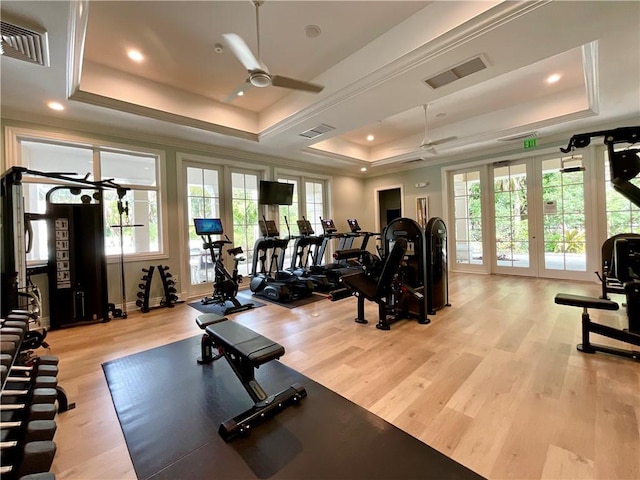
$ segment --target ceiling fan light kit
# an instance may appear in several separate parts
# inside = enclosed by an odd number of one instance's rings
[[[256,87],[263,88],[271,85],[271,78],[266,72],[258,71],[256,72],[252,72],[249,77],[249,83]]]

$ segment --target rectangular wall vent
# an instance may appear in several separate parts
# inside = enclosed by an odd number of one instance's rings
[[[424,80],[427,85],[434,89],[439,88],[467,76],[487,68],[486,64],[480,56],[479,56],[453,67],[452,67],[445,71]]]
[[[47,33],[36,31],[3,21],[0,21],[0,32],[1,36],[0,49],[0,54],[9,57],[48,67],[49,65],[49,57]]]
[[[315,138],[327,132],[335,129],[336,128],[326,124],[321,124],[317,126],[301,133],[299,135],[307,138]]]

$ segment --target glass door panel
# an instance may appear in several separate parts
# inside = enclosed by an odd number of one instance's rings
[[[526,163],[520,163],[494,168],[493,173],[495,233],[495,266],[501,269],[520,269],[523,273],[531,267],[529,224],[527,167]]]
[[[453,201],[455,226],[453,233],[454,239],[454,256],[457,266],[470,265],[484,265],[482,234],[482,191],[479,171],[471,171],[452,175],[454,196]]]
[[[203,249],[203,239],[195,233],[193,218],[221,218],[220,206],[219,171],[212,169],[188,166],[186,170],[187,186],[187,199],[188,213],[187,217],[189,240],[187,247],[189,251],[190,286],[213,282],[214,272],[209,252]]]
[[[584,173],[582,167],[582,159],[579,155],[569,158],[557,158],[541,161],[542,175],[543,209],[543,233],[544,255],[543,270],[552,275],[551,271],[564,271],[587,272],[586,245]]]
[[[233,247],[241,246],[245,253],[246,261],[239,264],[238,269],[239,273],[246,277],[250,273],[253,259],[253,250],[256,239],[259,237],[258,216],[258,184],[259,178],[257,173],[236,172],[231,172],[233,219]]]

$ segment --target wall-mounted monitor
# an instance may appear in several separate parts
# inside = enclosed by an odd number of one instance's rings
[[[258,203],[266,205],[292,205],[293,201],[293,194],[294,184],[267,181],[261,180],[259,186],[259,194]]]
[[[198,235],[223,235],[223,229],[222,224],[220,219],[214,219],[194,218],[194,223],[197,236]]]

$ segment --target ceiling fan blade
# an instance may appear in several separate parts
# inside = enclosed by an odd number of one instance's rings
[[[221,35],[225,42],[230,49],[247,71],[261,70],[265,70],[264,67],[255,56],[244,40],[239,35],[232,33],[226,33]]]
[[[286,77],[275,75],[271,77],[272,84],[273,86],[317,93],[321,92],[324,88],[323,86]]]
[[[457,139],[459,137],[455,136],[449,136],[451,137],[447,137],[433,141],[427,143],[427,145],[432,146],[440,145]]]

